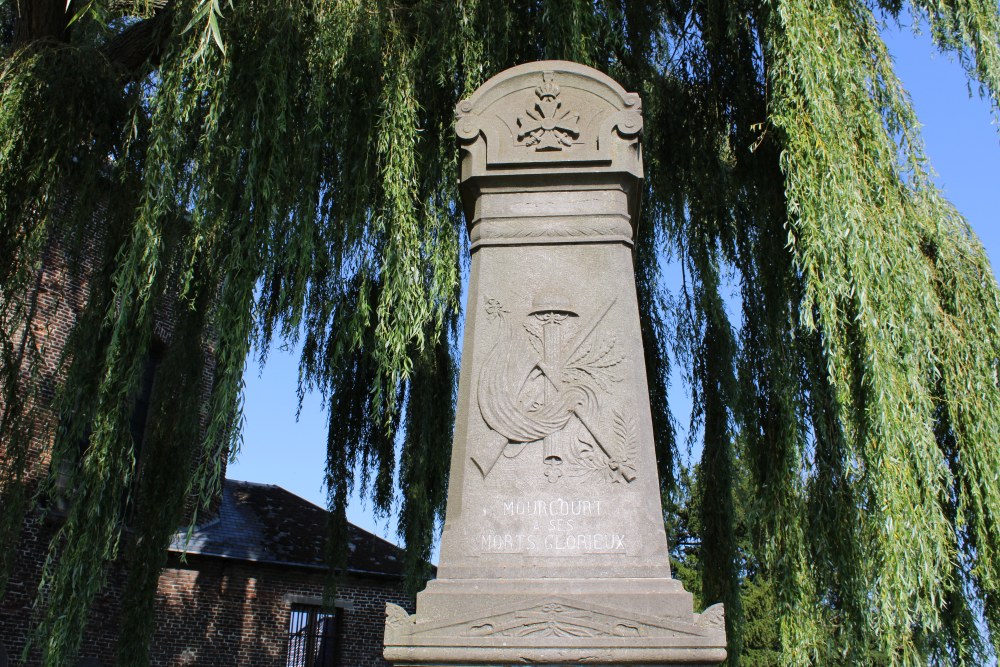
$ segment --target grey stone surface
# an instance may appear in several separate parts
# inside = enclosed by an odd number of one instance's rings
[[[639,98],[596,70],[568,62],[548,61],[519,66],[499,74],[458,105],[456,129],[462,153],[462,192],[471,241],[472,261],[448,502],[438,575],[419,596],[414,616],[391,604],[387,610],[384,656],[395,665],[630,665],[717,664],[727,655],[722,605],[695,615],[690,595],[671,577],[657,477],[634,279],[632,241],[641,190],[641,104]]]

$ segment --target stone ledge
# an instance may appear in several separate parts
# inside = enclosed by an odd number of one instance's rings
[[[724,647],[689,648],[673,648],[669,647],[649,648],[623,647],[616,648],[600,647],[591,648],[567,646],[560,648],[518,647],[439,647],[387,646],[384,654],[386,659],[399,667],[439,667],[462,666],[471,664],[501,667],[528,664],[543,664],[552,667],[577,667],[581,665],[627,665],[631,667],[666,667],[670,665],[705,666],[716,665],[728,656]]]

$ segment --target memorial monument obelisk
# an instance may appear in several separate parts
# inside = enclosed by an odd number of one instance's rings
[[[727,656],[722,605],[694,614],[691,597],[670,574],[659,489],[635,287],[632,243],[642,187],[641,106],[639,97],[596,70],[569,62],[547,61],[518,66],[495,76],[458,105],[456,130],[461,146],[461,189],[471,242],[472,260],[448,501],[437,578],[418,596],[415,615],[388,604],[384,657],[395,665],[714,665]]]

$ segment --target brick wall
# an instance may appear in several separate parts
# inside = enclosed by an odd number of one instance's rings
[[[63,247],[56,242],[45,249],[34,292],[29,295],[34,316],[30,324],[31,335],[23,343],[23,356],[37,355],[40,361],[35,377],[22,376],[23,395],[35,398],[25,407],[33,420],[30,456],[26,477],[32,493],[49,471],[55,416],[50,407],[60,378],[59,359],[74,323],[86,304],[90,264],[93,260],[93,247],[85,247],[82,262],[74,266]],[[33,605],[49,543],[56,531],[60,520],[37,506],[28,511],[15,547],[15,559],[6,594],[0,602],[0,641],[13,664],[17,664],[25,645],[34,615]],[[123,577],[115,567],[109,574],[109,587],[95,599],[94,611],[80,655],[112,658],[117,634],[115,628]],[[38,664],[37,649],[26,664]],[[0,457],[4,456],[4,438],[0,438]],[[25,331],[17,332],[23,338]]]
[[[48,472],[54,418],[51,407],[60,378],[58,366],[60,357],[73,325],[87,303],[87,291],[85,287],[90,276],[89,265],[94,254],[85,248],[83,263],[74,266],[61,244],[50,244],[44,251],[32,292],[28,295],[27,308],[31,316],[27,329],[23,326],[12,333],[17,357],[22,361],[21,396],[25,402],[24,413],[33,420],[27,479],[35,483]],[[0,458],[5,455],[6,437],[0,437]],[[34,365],[36,373],[30,377],[26,371],[29,365]],[[0,410],[7,410],[0,396]]]
[[[182,565],[175,556],[161,575],[158,588],[154,634],[151,643],[151,667],[220,666],[285,667],[287,636],[292,605],[307,599],[322,599],[326,574],[319,570],[195,556],[190,556]],[[387,667],[382,655],[385,604],[390,601],[413,612],[413,599],[404,592],[400,579],[348,576],[337,592],[337,604],[343,607],[339,666],[344,667]],[[42,520],[30,522],[21,543],[30,547],[18,555],[16,575],[0,609],[0,640],[12,659],[21,655],[30,626],[34,594],[37,589],[39,566],[53,526]],[[94,657],[107,667],[115,664],[123,573],[117,569],[111,573],[109,585],[97,599],[79,657]],[[39,653],[35,649],[26,665],[39,666]]]
[[[29,466],[26,472],[29,482],[35,484],[48,474],[56,416],[53,412],[52,403],[63,376],[60,359],[74,325],[86,306],[89,298],[88,286],[93,274],[93,266],[98,260],[100,238],[96,234],[82,245],[75,260],[71,258],[69,250],[57,241],[49,243],[42,254],[41,262],[32,291],[28,296],[28,310],[31,315],[27,332],[23,326],[13,334],[17,355],[23,360],[22,369],[27,369],[31,360],[37,360],[34,376],[21,372],[22,396],[31,397],[24,408],[33,421]],[[158,304],[152,337],[158,345],[169,346],[174,334],[176,299],[167,297]],[[205,349],[205,363],[201,385],[202,396],[207,400],[213,382],[214,362],[214,348],[210,342]],[[0,436],[0,457],[5,456],[6,439]],[[199,416],[204,427],[207,423],[207,414],[204,407]],[[223,456],[223,474],[229,458]],[[0,410],[6,409],[0,395]]]
[[[285,663],[291,606],[306,599],[320,600],[323,594],[325,575],[322,571],[191,556],[185,566],[175,562],[162,575],[159,583],[156,628],[152,643],[152,665],[160,667],[244,665],[282,667]],[[399,579],[348,577],[338,590],[337,604],[344,607],[340,632],[339,665],[346,667],[384,667],[388,664],[381,658],[386,601],[398,604],[412,611],[413,600],[405,594]]]
[[[0,640],[14,664],[19,664],[14,658],[20,658],[33,625],[34,615],[33,606],[41,573],[41,566],[46,555],[49,541],[57,528],[57,524],[38,511],[32,513],[25,522],[7,594],[0,603]],[[90,619],[79,654],[81,658],[96,657],[105,665],[114,665],[115,648],[118,636],[118,621],[121,593],[124,587],[124,574],[120,568],[113,566],[109,573],[107,586],[95,599]],[[36,645],[25,664],[31,666],[40,665],[40,653]]]

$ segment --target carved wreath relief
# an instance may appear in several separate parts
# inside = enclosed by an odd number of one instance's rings
[[[554,81],[554,72],[548,71],[543,73],[543,83],[534,90],[538,99],[533,108],[527,109],[523,115],[519,115],[517,119],[519,130],[517,138],[525,146],[534,146],[536,151],[559,151],[571,146],[573,142],[580,134],[579,126],[580,114],[562,109],[562,101],[557,99],[560,93],[560,88]]]
[[[553,484],[563,477],[593,477],[609,483],[629,483],[635,480],[638,443],[637,419],[633,405],[615,398],[615,387],[623,380],[618,371],[625,357],[618,344],[617,336],[601,326],[616,300],[605,303],[589,320],[583,321],[566,298],[553,292],[538,293],[525,320],[516,328],[508,320],[509,312],[498,299],[488,298],[485,303],[486,315],[498,325],[499,335],[481,369],[478,394],[479,408],[487,426],[507,439],[500,451],[471,458],[486,478],[501,455],[513,459],[531,446],[541,450],[547,480]]]
[[[640,637],[643,633],[638,623],[624,621],[588,610],[555,602],[551,602],[518,612],[501,616],[490,621],[470,625],[467,635],[482,637],[531,637],[535,638],[556,637]]]

